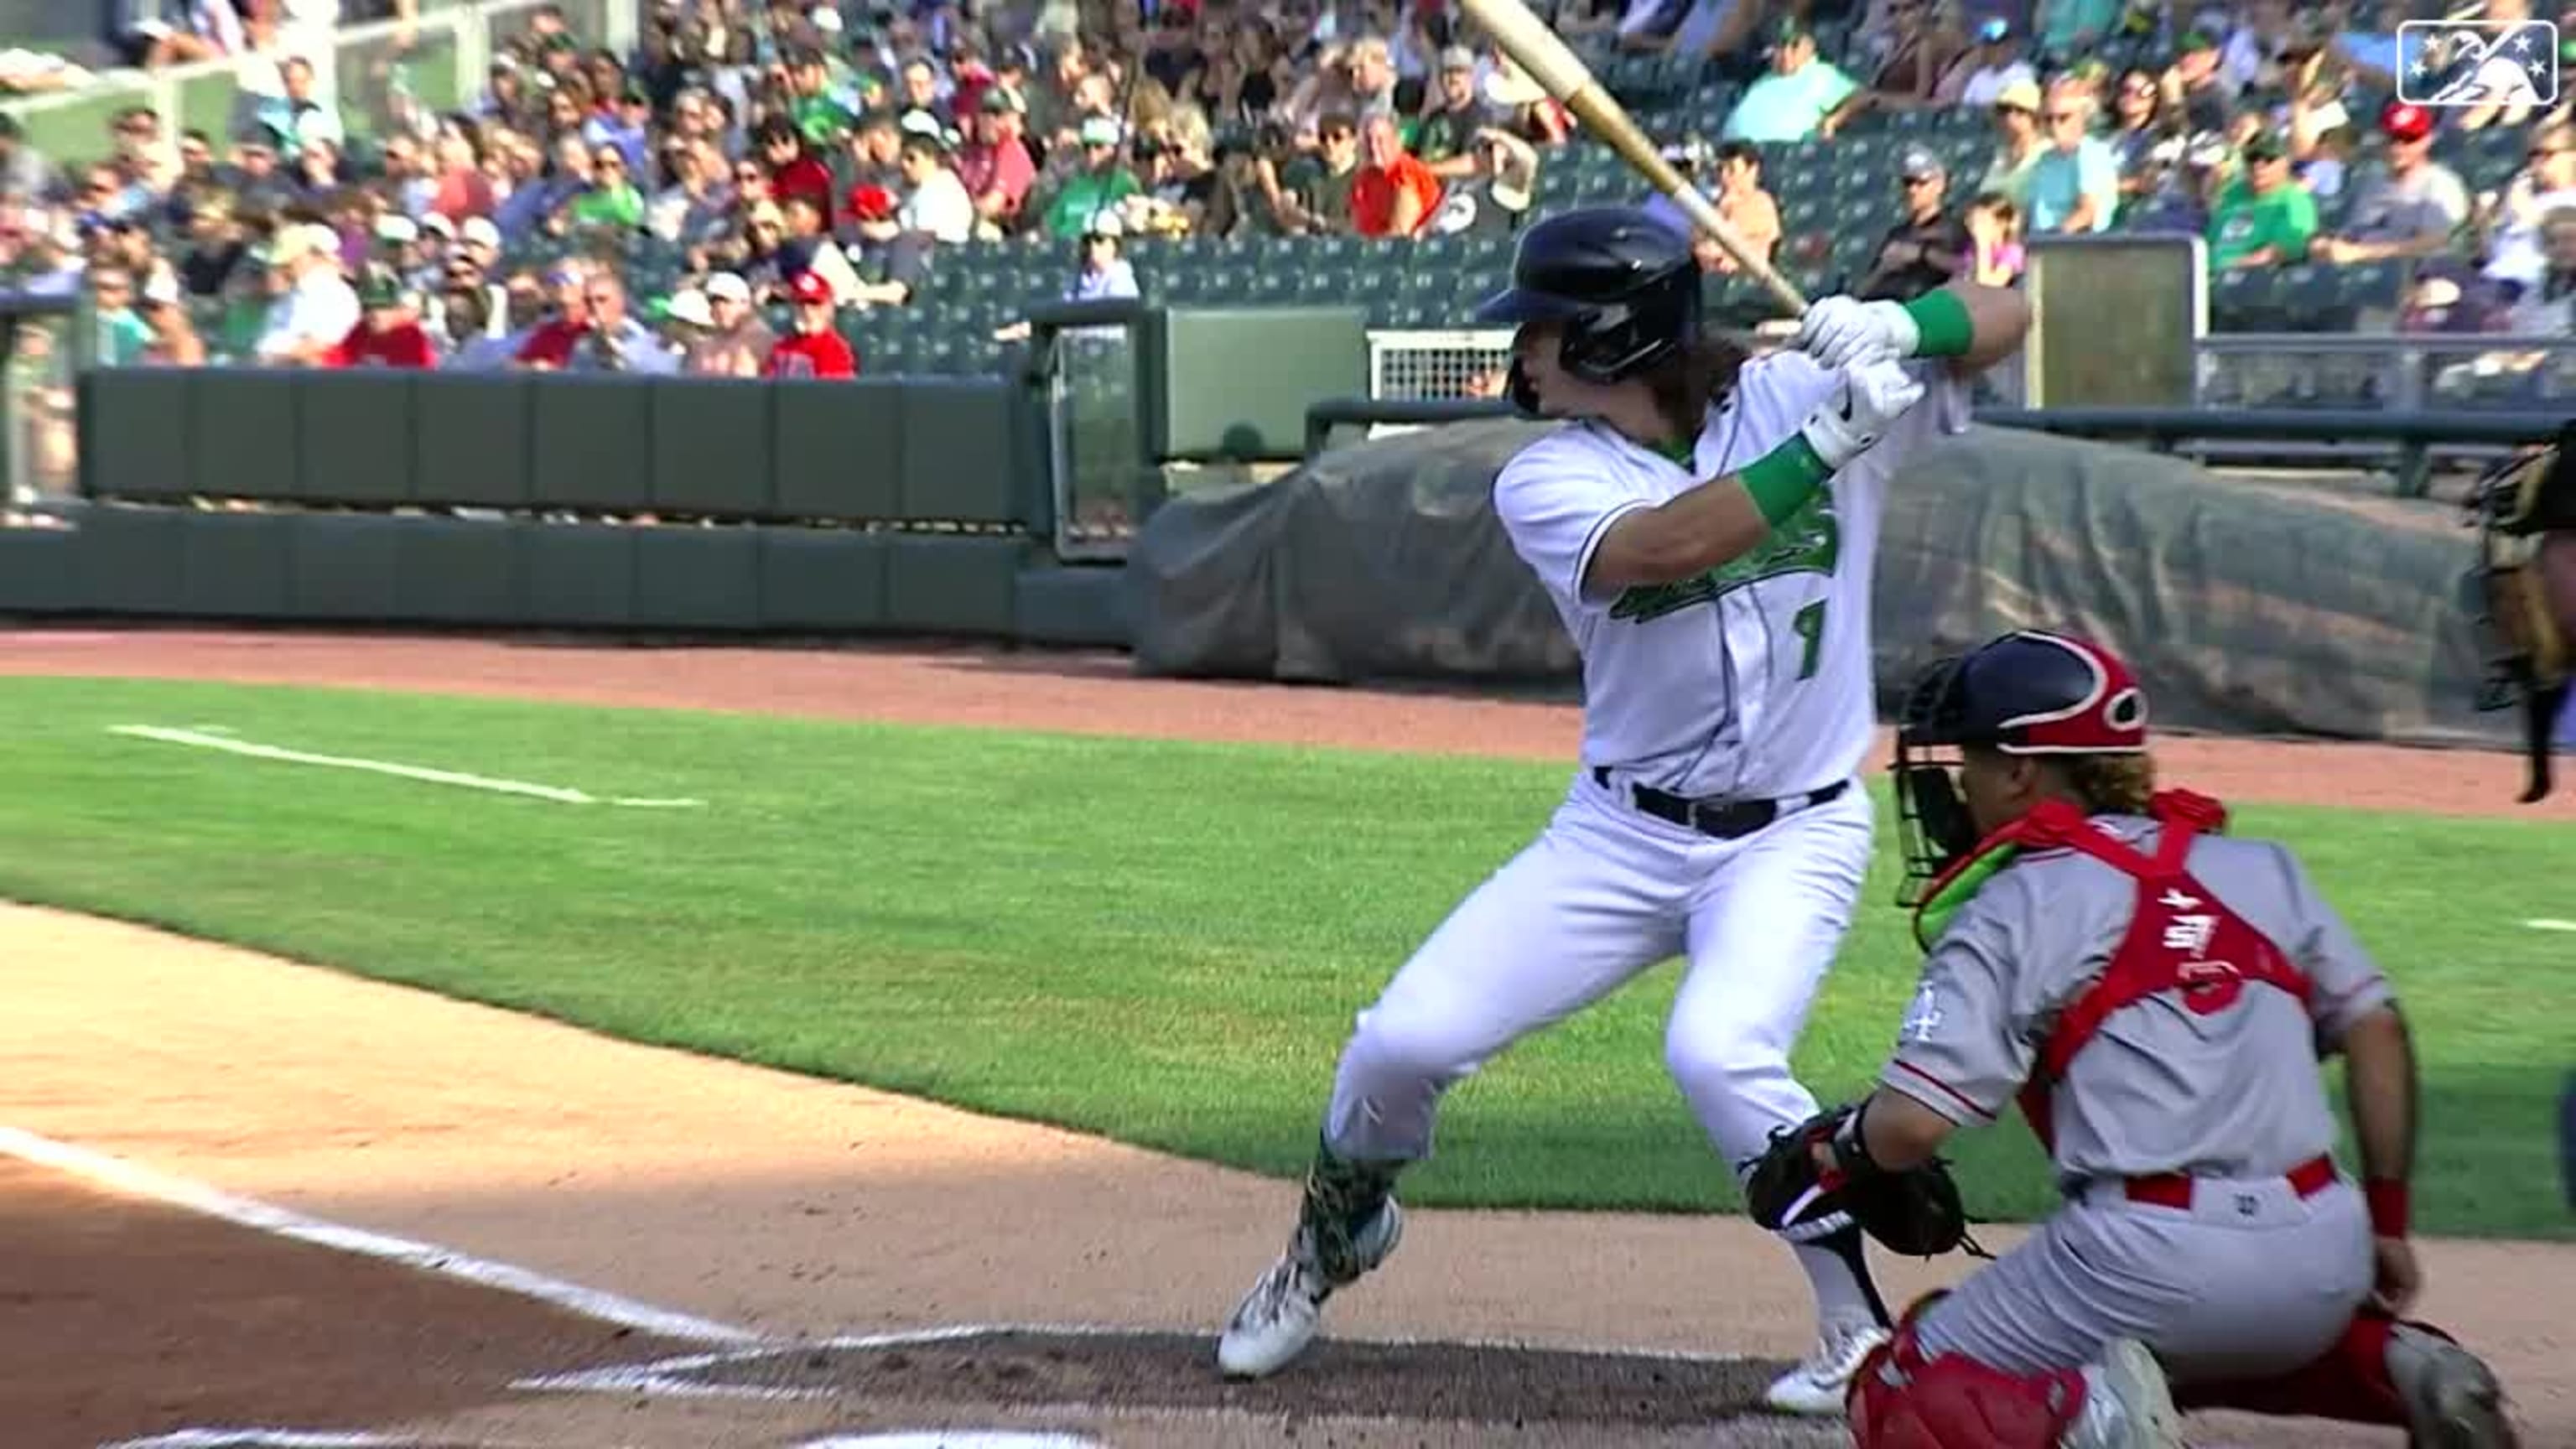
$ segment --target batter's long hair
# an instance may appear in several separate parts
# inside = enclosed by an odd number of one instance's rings
[[[2146,815],[2156,787],[2157,769],[2152,753],[2129,754],[2091,754],[2060,757],[2059,762],[2071,787],[2076,791],[2091,814]]]
[[[1660,415],[1682,438],[1697,438],[1707,409],[1719,402],[1734,386],[1740,370],[1751,358],[1749,351],[1732,337],[1714,331],[1705,333],[1692,347],[1643,374]]]

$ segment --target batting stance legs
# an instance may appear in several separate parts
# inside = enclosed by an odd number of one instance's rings
[[[1621,807],[1606,787],[1582,775],[1544,834],[1463,900],[1363,1014],[1341,1057],[1297,1236],[1285,1258],[1245,1301],[1219,1350],[1221,1365],[1234,1375],[1263,1375],[1284,1365],[1312,1339],[1322,1298],[1383,1260],[1393,1247],[1400,1219],[1390,1191],[1398,1170],[1431,1154],[1437,1110],[1445,1091],[1516,1041],[1581,1010],[1661,960],[1686,952],[1689,964],[1667,1029],[1666,1063],[1714,1145],[1734,1163],[1759,1156],[1772,1130],[1812,1114],[1815,1099],[1791,1077],[1787,1057],[1856,902],[1871,849],[1870,804],[1856,788],[1734,840],[1716,839]],[[1801,1245],[1826,1320],[1874,1328],[1883,1316],[1852,1243]]]

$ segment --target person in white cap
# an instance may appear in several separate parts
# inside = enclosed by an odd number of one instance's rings
[[[498,265],[503,245],[502,236],[496,224],[487,217],[469,217],[459,226],[457,234],[459,250],[489,276]]]
[[[714,327],[712,310],[703,291],[693,287],[683,287],[672,294],[661,311],[661,335],[667,346],[683,354],[683,372],[686,352]]]
[[[407,285],[416,284],[428,274],[421,245],[422,229],[418,223],[406,215],[389,211],[377,217],[373,225],[372,261],[394,269]]]
[[[707,376],[758,377],[777,340],[753,306],[751,290],[743,277],[730,271],[710,275],[703,287],[711,318],[707,332],[689,344],[681,368],[685,374]]]
[[[270,366],[317,366],[360,323],[362,311],[355,292],[341,271],[336,233],[317,222],[283,227],[271,245],[271,269],[285,284],[268,309],[266,323],[252,351],[256,362]]]
[[[1134,299],[1142,295],[1130,262],[1119,254],[1125,227],[1118,213],[1102,212],[1084,234],[1082,263],[1062,294],[1067,301]],[[1028,339],[1034,327],[1025,319],[998,328],[993,335],[996,341],[1010,342]],[[1068,335],[1098,335],[1122,330],[1114,326],[1070,329]]]
[[[183,293],[176,276],[166,271],[153,276],[143,287],[139,315],[152,334],[138,361],[148,365],[192,367],[205,365],[207,352],[183,304]]]

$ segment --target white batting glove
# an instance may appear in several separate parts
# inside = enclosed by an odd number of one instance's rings
[[[1925,387],[1894,360],[1869,361],[1844,369],[1833,391],[1804,422],[1800,433],[1830,470],[1838,471],[1878,442],[1892,425],[1924,397]]]
[[[1920,344],[1919,327],[1899,303],[1888,301],[1864,302],[1847,295],[1835,295],[1812,303],[1803,315],[1794,346],[1810,355],[1821,367],[1835,370],[1858,362],[1909,358]]]

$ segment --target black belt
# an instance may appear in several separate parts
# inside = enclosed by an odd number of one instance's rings
[[[1837,798],[1848,788],[1849,781],[1839,781],[1806,794],[1770,799],[1718,801],[1696,800],[1644,785],[1629,786],[1634,805],[1645,813],[1719,839],[1736,839],[1756,833],[1781,818]],[[1607,789],[1611,784],[1611,767],[1597,766],[1591,771],[1596,783]]]

